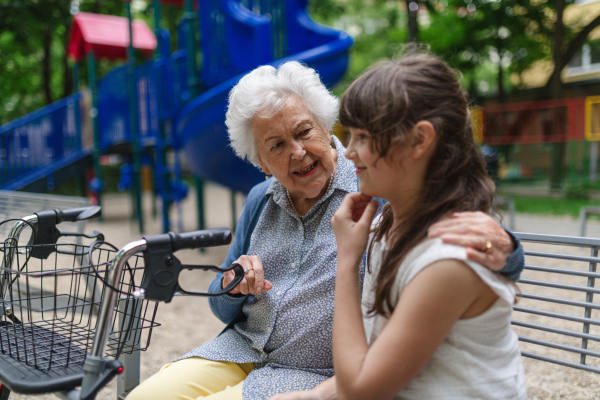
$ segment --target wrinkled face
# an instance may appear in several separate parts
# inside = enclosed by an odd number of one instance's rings
[[[380,158],[378,153],[371,150],[371,136],[369,132],[363,129],[349,128],[351,139],[344,156],[354,163],[359,181],[359,188],[360,192],[366,195],[390,200],[394,196],[394,192],[399,190],[402,191],[403,184],[406,178],[406,162],[409,155],[407,146],[397,146],[392,150],[393,154],[393,158],[388,157]]]
[[[330,176],[335,172],[335,164],[330,145],[330,135],[319,123],[299,99],[291,95],[286,101],[286,105],[280,112],[269,118],[262,117],[259,113],[253,120],[253,130],[258,149],[259,163],[266,174],[271,174],[294,196],[310,199],[318,198],[323,195],[329,182]]]

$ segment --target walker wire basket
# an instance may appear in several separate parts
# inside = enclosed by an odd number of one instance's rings
[[[107,284],[107,278],[116,249],[104,242],[95,243],[89,246],[70,243],[63,243],[39,245],[24,244],[18,239],[10,238],[0,243],[2,258],[0,270],[0,290],[2,295],[0,306],[0,380],[19,393],[32,394],[71,389],[81,384],[84,361],[93,343],[98,326],[98,313],[102,302],[110,288]],[[133,296],[143,278],[144,263],[142,257],[136,256],[129,259],[127,266],[122,271],[118,286],[114,288],[119,294],[112,320],[112,328],[106,347],[106,356],[115,359],[120,355],[146,349],[149,345],[152,329],[159,325],[155,321],[158,302],[141,299]],[[37,257],[40,253],[48,257]]]

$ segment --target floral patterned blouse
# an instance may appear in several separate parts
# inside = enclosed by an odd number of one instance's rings
[[[250,239],[248,254],[261,256],[266,278],[273,284],[273,289],[256,296],[247,296],[242,308],[246,318],[213,340],[188,353],[183,357],[198,356],[209,359],[231,361],[239,363],[255,362],[255,367],[243,383],[243,399],[267,399],[275,394],[312,388],[333,375],[332,334],[336,265],[337,261],[335,237],[330,221],[346,194],[357,190],[357,180],[353,164],[344,157],[345,149],[336,137],[337,163],[335,176],[331,186],[327,192],[301,220],[288,201],[285,188],[276,180],[272,180],[266,192],[267,202]]]

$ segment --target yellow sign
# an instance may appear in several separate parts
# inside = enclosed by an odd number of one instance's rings
[[[477,145],[483,144],[483,111],[481,107],[470,107],[471,121],[472,127],[474,140]]]
[[[600,96],[591,96],[585,98],[585,138],[589,141],[600,141]]]

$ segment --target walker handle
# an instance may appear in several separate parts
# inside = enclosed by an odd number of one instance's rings
[[[179,234],[171,232],[167,233],[170,236],[173,252],[184,249],[190,249],[210,247],[225,245],[231,243],[232,237],[231,231],[226,228],[212,228],[214,229],[192,231],[192,232],[179,233]]]

